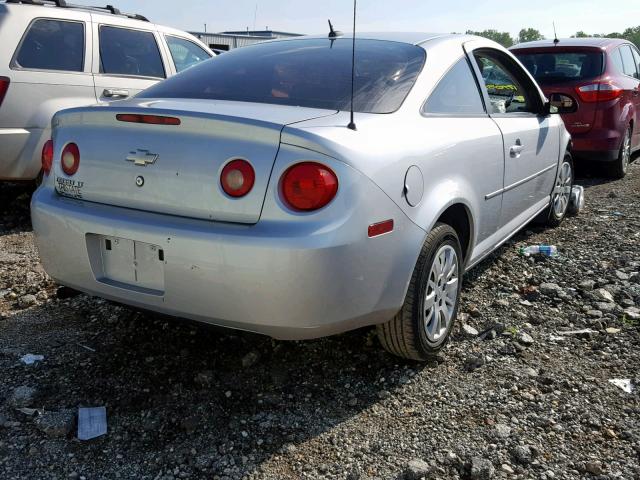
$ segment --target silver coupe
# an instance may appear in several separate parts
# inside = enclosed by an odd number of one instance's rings
[[[405,34],[361,34],[355,43],[355,60],[352,73],[352,37],[307,37],[265,43],[233,51],[193,67],[123,102],[62,111],[53,118],[53,137],[43,151],[44,182],[32,199],[33,224],[44,268],[60,284],[139,308],[286,339],[309,339],[376,324],[381,344],[393,354],[422,361],[442,349],[450,335],[457,314],[463,274],[536,217],[557,226],[567,214],[573,182],[570,135],[532,77],[513,55],[492,41],[470,36],[409,33]]]

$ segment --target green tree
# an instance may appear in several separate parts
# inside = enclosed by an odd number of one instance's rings
[[[480,32],[476,32],[469,30],[466,33],[470,35],[475,35],[490,39],[498,43],[507,48],[508,48],[514,45],[514,40],[508,32],[499,32],[494,29],[489,29]]]
[[[518,43],[530,42],[533,41],[544,40],[545,38],[540,32],[539,30],[531,28],[521,29],[518,36]]]
[[[614,32],[606,34],[595,34],[591,35],[584,32],[580,31],[573,35],[572,34],[572,38],[582,38],[586,37],[605,38],[618,38],[625,39],[636,45],[640,49],[640,26],[627,28],[623,33],[618,32]]]
[[[639,48],[640,48],[640,26],[636,27],[627,28],[623,33],[621,37],[633,43]]]

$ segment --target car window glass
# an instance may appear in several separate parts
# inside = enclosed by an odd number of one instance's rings
[[[546,51],[543,53],[516,53],[516,55],[521,62],[529,71],[540,85],[546,85],[567,82],[574,82],[592,79],[601,75],[603,71],[603,56],[601,52],[591,51],[558,51],[554,49]]]
[[[138,76],[160,78],[165,78],[165,71],[158,47],[153,33],[122,28],[104,26],[100,27],[100,72],[107,74]]]
[[[15,61],[18,67],[32,69],[80,72],[84,70],[84,53],[85,49],[84,32],[84,23],[44,19],[39,19],[32,24],[21,45]]]
[[[426,113],[443,114],[480,114],[484,113],[484,107],[479,90],[467,60],[463,58],[455,64],[439,83],[430,96],[425,105],[423,111]]]
[[[144,91],[138,98],[181,98],[238,101],[337,110],[349,110],[352,97],[352,40],[345,38],[333,39],[304,38],[284,41],[266,42],[233,50],[218,56],[215,60],[203,62],[190,68],[186,71]],[[355,79],[353,104],[355,112],[378,113],[391,113],[400,108],[425,64],[426,52],[422,47],[398,42],[362,39],[356,40]]]
[[[203,49],[194,43],[190,41],[181,38],[170,36],[166,36],[167,43],[175,65],[176,69],[178,73],[202,61],[210,58],[210,55]]]
[[[530,99],[530,95],[517,79],[512,69],[516,66],[507,66],[502,62],[496,58],[491,57],[483,53],[476,53],[475,58],[482,76],[490,101],[490,113],[505,114],[523,112],[535,112],[535,107],[533,103]]]
[[[624,68],[621,55],[620,49],[617,49],[612,52],[610,57],[612,61],[616,71],[619,73],[624,73]]]
[[[620,48],[623,65],[624,70],[623,70],[625,74],[630,76],[637,77],[638,75],[637,66],[630,47],[628,46],[624,46]]]

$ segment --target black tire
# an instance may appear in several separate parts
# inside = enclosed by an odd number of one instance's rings
[[[631,160],[631,150],[632,128],[630,124],[626,132],[621,145],[618,157],[615,161],[608,166],[608,174],[610,178],[617,179],[621,179],[625,177],[627,173],[629,164]]]
[[[448,341],[455,322],[459,303],[463,271],[463,257],[459,239],[455,230],[447,224],[438,223],[426,238],[415,267],[403,307],[389,322],[377,326],[378,337],[383,347],[391,354],[411,360],[425,361],[439,353]],[[450,311],[451,317],[448,326],[438,331],[443,332],[436,341],[430,339],[426,327],[432,323],[425,320],[425,303],[427,295],[427,288],[437,254],[447,247],[452,247],[456,254],[457,279],[455,303]],[[452,253],[450,248],[447,253]],[[454,270],[453,265],[450,270]]]
[[[554,228],[559,226],[569,214],[569,209],[571,198],[571,191],[573,187],[575,175],[574,170],[572,156],[566,152],[563,162],[558,170],[557,176],[551,196],[551,203],[548,208],[542,215],[545,221],[546,226]],[[560,188],[564,189],[564,193],[568,187],[568,196],[565,200],[564,206],[559,210],[555,208],[557,197],[563,193],[557,190]],[[563,176],[563,169],[570,169],[569,184],[565,184]]]

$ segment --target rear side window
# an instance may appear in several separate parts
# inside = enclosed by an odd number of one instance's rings
[[[437,86],[427,101],[423,109],[424,113],[440,114],[469,115],[485,113],[483,103],[474,77],[467,61],[464,57],[447,73]]]
[[[154,34],[150,32],[107,26],[100,26],[100,73],[109,74],[161,78],[165,78],[165,72],[160,52]]]
[[[38,19],[32,23],[19,48],[14,62],[17,67],[28,69],[80,72],[84,71],[85,29],[83,23],[50,19]]]
[[[196,44],[190,41],[178,37],[166,36],[167,43],[175,65],[177,72],[181,72],[194,65],[210,58],[210,55],[203,49]]]
[[[349,110],[351,96],[352,56],[352,40],[345,38],[331,39],[301,39],[267,42],[234,50],[219,56],[215,60],[204,62],[144,91],[138,98],[182,98],[239,101],[336,110]],[[355,87],[354,110],[358,112],[377,113],[391,113],[399,108],[413,86],[425,63],[426,51],[419,46],[389,41],[367,40],[356,40]]]
[[[620,49],[616,49],[611,52],[611,53],[610,57],[615,69],[618,73],[624,73],[624,66],[622,60],[621,53]]]
[[[630,46],[626,45],[621,47],[620,50],[622,58],[623,66],[624,70],[623,70],[626,75],[638,78],[638,73],[636,63]]]
[[[603,55],[601,52],[577,51],[572,52],[568,51],[558,52],[550,51],[547,53],[538,53],[526,54],[516,53],[516,55],[521,62],[529,71],[539,83],[543,85],[547,84],[588,80],[598,77],[603,73]]]

